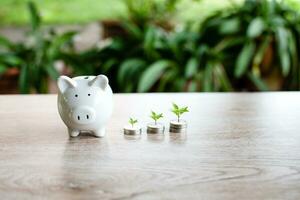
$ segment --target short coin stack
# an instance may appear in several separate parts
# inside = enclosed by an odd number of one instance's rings
[[[124,134],[127,135],[134,135],[141,134],[142,132],[142,128],[140,127],[125,126],[123,130],[124,130]]]
[[[151,134],[164,133],[165,128],[163,124],[159,123],[150,123],[152,124],[148,124],[147,127],[147,133]]]

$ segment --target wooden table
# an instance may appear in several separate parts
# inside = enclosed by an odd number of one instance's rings
[[[7,199],[116,199],[223,199],[300,199],[300,93],[285,93],[246,93],[238,94],[232,93],[222,94],[218,93],[186,94],[123,94],[115,95],[115,109],[109,124],[107,137],[100,139],[84,135],[74,139],[69,139],[66,129],[57,112],[55,95],[10,96],[0,96],[0,199]],[[190,107],[191,112],[184,116],[189,125],[187,134],[148,135],[144,132],[140,137],[125,137],[121,131],[130,116],[137,117],[144,126],[149,120],[150,110],[164,112],[165,116],[164,122],[168,125],[168,120],[174,118],[170,112],[170,106],[173,101]]]

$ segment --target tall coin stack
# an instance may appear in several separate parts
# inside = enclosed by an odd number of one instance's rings
[[[174,133],[181,133],[186,132],[187,128],[187,122],[184,120],[179,120],[181,121],[176,120],[172,120],[171,122],[170,120],[170,125],[169,132]]]

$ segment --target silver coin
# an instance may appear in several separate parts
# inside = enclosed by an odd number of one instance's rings
[[[148,124],[147,127],[147,133],[151,134],[164,133],[165,128],[163,124],[159,123],[156,124],[152,123],[150,124]]]
[[[170,127],[169,130],[170,133],[183,133],[187,131],[187,129],[185,128],[177,129],[179,128],[174,128]]]
[[[172,120],[171,122],[170,120],[170,128],[181,129],[186,129],[187,127],[187,122],[184,120],[179,120],[181,121],[176,120]]]
[[[139,127],[125,126],[123,130],[124,130],[124,134],[127,135],[135,135],[140,134],[142,133],[142,129],[143,128]]]

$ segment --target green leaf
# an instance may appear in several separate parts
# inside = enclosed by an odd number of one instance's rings
[[[198,60],[195,58],[190,58],[187,63],[185,72],[185,76],[186,78],[190,78],[195,74],[196,74],[198,66]]]
[[[268,87],[264,82],[264,81],[259,78],[261,77],[257,77],[259,76],[253,74],[253,73],[248,72],[247,75],[248,77],[253,83],[260,91],[268,91]]]
[[[237,16],[236,18],[224,20],[222,24],[220,25],[219,32],[222,34],[233,34],[239,31],[240,27],[240,21]]]
[[[22,61],[19,57],[12,55],[3,55],[5,56],[1,57],[2,62],[3,62],[11,66],[15,66],[14,67],[19,65],[23,62]]]
[[[143,46],[147,55],[150,56],[156,55],[155,54],[154,50],[155,36],[155,28],[151,26],[148,26],[146,30]]]
[[[118,61],[118,60],[114,58],[110,58],[112,59],[109,59],[102,64],[104,65],[101,65],[101,70],[102,68],[103,73],[105,73],[109,72],[112,67],[119,62]]]
[[[183,107],[185,108],[181,108],[179,111],[181,115],[182,114],[186,112],[190,112],[188,111],[188,107]]]
[[[187,91],[190,92],[196,92],[198,89],[198,85],[196,81],[195,80],[191,80],[188,85]]]
[[[137,39],[141,39],[143,35],[142,31],[140,29],[136,24],[129,22],[123,22],[122,24],[125,29],[127,33],[131,35]]]
[[[214,68],[216,73],[217,73],[218,79],[219,79],[222,86],[225,92],[226,91],[232,91],[233,89],[232,84],[231,86],[230,80],[229,80],[223,65],[221,63],[217,63]]]
[[[265,24],[264,20],[260,17],[257,17],[253,19],[250,23],[247,30],[247,36],[250,38],[255,38],[261,35],[265,29]]]
[[[172,62],[171,62],[167,60],[159,60],[161,61],[157,61],[148,67],[143,73],[138,85],[138,92],[145,92],[151,89],[151,88],[159,79],[166,69],[172,66]]]
[[[253,55],[255,51],[255,43],[251,41],[247,43],[246,43],[243,48],[237,59],[235,67],[235,77],[239,78],[244,75],[247,70],[248,66],[249,66],[252,59]]]
[[[209,62],[204,70],[203,86],[203,91],[206,92],[211,92],[213,90],[212,73],[213,64]]]
[[[30,89],[28,77],[28,65],[25,64],[21,66],[20,74],[19,79],[19,89],[22,94],[24,94],[29,93]]]
[[[132,126],[139,121],[136,120],[136,119],[131,118],[130,117],[129,122]]]
[[[151,111],[151,116],[150,117],[155,121],[156,121],[164,116],[163,115],[162,113],[158,114],[153,111]]]
[[[125,81],[129,79],[131,80],[132,76],[134,76],[134,72],[140,71],[141,67],[145,66],[145,64],[146,64],[144,60],[137,58],[133,58],[131,59],[125,60],[121,65],[118,72],[117,76],[117,80],[120,85],[124,85]],[[139,74],[135,76],[137,77],[141,76]]]
[[[76,33],[77,32],[67,32],[63,34],[54,38],[52,41],[50,46],[48,50],[48,55],[51,59],[55,59],[60,53],[61,52],[61,48],[67,43],[71,42],[72,40],[72,39]]]
[[[285,28],[279,27],[276,31],[276,38],[278,42],[277,45],[278,43],[277,50],[278,48],[278,53],[280,60],[283,76],[287,76],[290,70],[290,65],[291,63],[288,51],[288,32]]]
[[[179,106],[174,103],[173,104],[172,112],[178,117],[178,121],[180,116],[181,115],[186,112],[190,112],[188,111],[188,107],[184,107],[180,108]]]
[[[265,54],[265,52],[270,43],[271,39],[270,37],[265,37],[263,41],[258,48],[258,49],[253,59],[253,65],[257,66],[261,64],[262,61]]]
[[[28,2],[28,7],[30,14],[31,19],[31,23],[32,31],[36,31],[40,26],[41,22],[41,19],[35,4],[32,2]]]
[[[160,80],[159,85],[157,90],[158,92],[162,92],[167,90],[170,91],[170,87],[166,88],[168,83],[172,84],[174,79],[177,77],[177,73],[178,74],[176,69],[174,70],[170,70],[165,72],[162,76]]]
[[[7,39],[1,36],[0,37],[0,45],[4,46],[8,48],[12,48],[13,47],[13,43],[11,42]]]
[[[45,68],[47,72],[51,79],[56,81],[58,79],[59,75],[58,71],[53,67],[55,66],[48,64],[50,65],[45,66]]]
[[[0,75],[6,72],[7,68],[6,66],[0,63]]]
[[[177,104],[173,103],[172,102],[173,108],[173,109],[177,109],[175,110],[179,109],[179,106]]]
[[[242,44],[245,40],[244,37],[227,37],[222,40],[214,47],[214,51],[219,52],[221,52],[227,49],[228,48],[233,47],[233,46]]]
[[[295,89],[299,90],[299,84],[298,86],[299,81],[298,72],[299,69],[298,64],[298,53],[296,45],[297,45],[297,39],[295,38],[296,36],[290,32],[289,36],[288,47],[290,53],[291,59],[291,65],[292,69],[291,74],[293,74],[291,82],[293,83],[291,84],[296,86]]]

